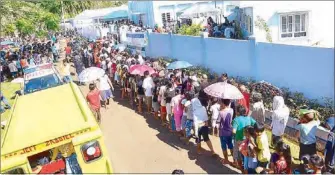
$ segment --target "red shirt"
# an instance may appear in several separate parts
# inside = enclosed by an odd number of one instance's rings
[[[244,97],[243,99],[238,100],[238,104],[239,104],[245,107],[246,109],[247,114],[249,113],[250,105],[250,94],[246,92],[242,92],[242,93]]]
[[[93,110],[97,110],[100,109],[101,106],[100,101],[100,91],[96,89],[92,91],[91,91],[87,94],[86,98],[90,105]]]
[[[65,50],[66,54],[71,54],[71,47],[66,47]]]

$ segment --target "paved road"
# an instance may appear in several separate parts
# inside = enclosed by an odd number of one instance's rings
[[[196,155],[196,146],[192,143],[187,146],[176,136],[172,134],[165,128],[161,127],[158,121],[154,119],[152,115],[146,116],[139,115],[128,105],[129,103],[125,100],[120,100],[118,90],[117,90],[115,95],[118,97],[108,106],[108,109],[102,109],[102,122],[101,126],[107,146],[109,156],[111,160],[115,173],[170,173],[175,169],[182,169],[187,173],[236,173],[236,171],[231,170],[231,167],[224,167],[219,162],[219,158],[215,158],[211,157],[206,144],[202,146],[208,151],[201,155]],[[220,147],[219,139],[216,137],[212,137],[212,140],[217,153],[222,154]],[[86,94],[88,90],[87,86],[81,86],[83,93]]]

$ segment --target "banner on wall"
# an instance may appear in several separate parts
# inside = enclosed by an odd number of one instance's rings
[[[147,44],[147,38],[146,33],[141,32],[143,33],[138,32],[134,33],[127,32],[126,35],[126,41],[127,45],[138,47],[145,47]]]
[[[145,47],[139,47],[128,45],[127,44],[127,49],[129,49],[133,55],[138,54],[139,54],[144,57],[146,56],[145,53]]]

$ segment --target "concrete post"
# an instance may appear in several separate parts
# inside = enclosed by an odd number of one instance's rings
[[[170,58],[178,59],[179,58],[175,58],[175,54],[174,43],[173,45],[174,41],[172,40],[174,40],[172,32],[170,32],[168,33],[169,37],[169,43],[171,50],[170,54],[169,55]]]
[[[257,43],[255,37],[249,37],[249,39],[250,45],[249,43],[250,52],[249,59],[251,63],[251,67],[250,70],[252,71],[250,75],[252,75],[252,77],[256,80],[260,79],[259,78],[258,65],[258,58],[257,47]]]
[[[202,52],[202,66],[207,67],[208,63],[207,65],[207,48],[205,40],[208,38],[208,32],[202,32],[201,35],[201,44],[202,50],[201,48]]]
[[[151,36],[152,30],[148,30],[146,31],[147,39],[147,45],[145,49],[145,55],[151,57],[152,56],[151,52],[152,53],[151,51],[152,47]]]

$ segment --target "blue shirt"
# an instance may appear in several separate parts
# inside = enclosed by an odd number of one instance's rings
[[[235,118],[232,123],[233,129],[237,130],[236,131],[235,138],[236,141],[243,141],[244,137],[244,128],[247,126],[253,126],[256,122],[252,117],[248,116],[239,116]]]
[[[316,136],[317,128],[320,124],[320,122],[318,119],[317,121],[313,120],[308,123],[300,124],[296,126],[296,129],[300,131],[300,143],[307,145],[311,144],[316,143]]]

